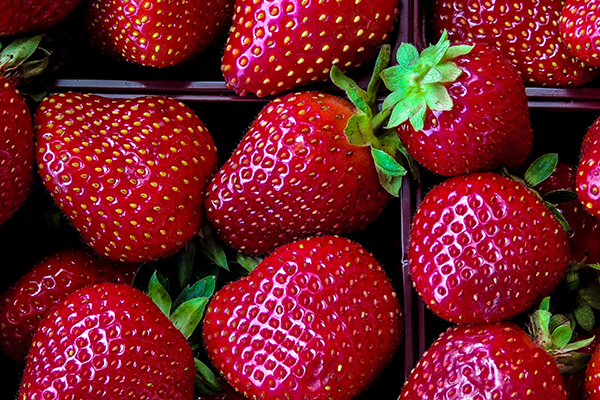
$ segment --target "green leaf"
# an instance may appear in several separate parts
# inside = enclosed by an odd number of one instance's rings
[[[581,299],[591,306],[591,307],[595,309],[600,310],[600,285],[597,281],[595,282],[591,282],[587,285],[580,288],[578,293],[581,297]]]
[[[446,52],[443,59],[444,61],[449,60],[451,60],[464,55],[468,54],[474,47],[474,45],[453,45],[455,46],[450,46],[448,50]]]
[[[208,394],[212,394],[223,393],[224,389],[220,383],[216,376],[213,372],[208,366],[198,359],[194,358],[195,365],[196,371],[195,382],[195,386],[199,393]]]
[[[425,100],[428,107],[432,110],[451,110],[453,106],[453,101],[445,87],[441,85],[430,85],[425,88]]]
[[[542,310],[549,311],[550,307],[550,303],[551,297],[549,296],[545,296],[540,303],[538,309]]]
[[[206,297],[197,297],[199,298],[194,298],[183,303],[172,312],[170,318],[173,323],[182,333],[184,337],[189,338],[200,322],[204,314],[204,311],[209,299]]]
[[[349,118],[344,132],[349,143],[358,146],[369,146],[378,140],[373,131],[371,123],[371,119],[368,115],[362,114],[354,114]]]
[[[148,287],[148,295],[165,315],[168,316],[170,315],[171,305],[171,298],[166,288],[161,281],[159,277],[157,272],[155,272],[150,280]]]
[[[402,43],[399,47],[396,55],[398,64],[401,68],[408,69],[412,66],[418,61],[419,57],[419,53],[417,49],[414,45],[407,43]]]
[[[589,331],[593,329],[595,322],[595,318],[594,313],[590,305],[578,297],[576,303],[574,310],[575,317],[578,323],[584,330]]]
[[[424,121],[424,114],[426,110],[426,101],[423,99],[416,96],[409,96],[395,105],[385,128],[393,128],[407,121],[410,121],[414,129],[418,131],[423,129]]]
[[[418,73],[408,72],[399,66],[393,66],[386,69],[380,73],[380,77],[381,77],[385,85],[389,90],[393,92],[400,91],[405,91],[412,87],[416,87],[416,79],[418,79]]]
[[[572,353],[560,354],[553,357],[555,360],[561,373],[571,375],[580,372],[585,371],[590,358],[591,358],[591,354],[579,353],[570,352]]]
[[[554,190],[543,195],[543,200],[549,203],[554,204],[559,204],[568,202],[577,199],[578,197],[576,192],[569,190],[560,189],[558,190]]]
[[[569,234],[573,232],[573,231],[568,222],[561,212],[557,208],[554,204],[550,203],[544,201],[544,204],[560,224],[566,233]]]
[[[199,241],[202,253],[214,263],[225,270],[229,271],[229,268],[226,254],[222,246],[220,241],[213,231],[208,222],[204,222],[201,230],[198,234]]]
[[[410,171],[411,175],[417,182],[421,182],[420,170],[420,166],[418,162],[411,156],[405,146],[399,140],[398,148],[401,153],[407,161],[409,171]]]
[[[424,101],[416,106],[414,112],[409,119],[409,121],[415,131],[421,131],[424,127],[424,123],[427,109],[426,102]]]
[[[442,83],[449,83],[453,82],[462,74],[463,70],[458,67],[455,63],[449,62],[445,62],[438,65],[437,70],[443,75],[439,82]]]
[[[204,297],[211,297],[214,293],[216,285],[216,276],[208,276],[199,280],[192,285],[189,285],[185,287],[175,301],[172,307],[174,309],[178,308],[182,304],[187,301],[191,300],[195,298]]]
[[[13,68],[20,65],[32,55],[38,47],[43,35],[39,34],[40,35],[26,36],[18,37],[0,52],[0,68]]]
[[[555,347],[562,348],[568,344],[571,339],[573,332],[570,326],[565,325],[561,325],[552,331],[551,336],[551,340]]]
[[[391,47],[389,44],[385,44],[380,47],[380,50],[378,56],[375,63],[374,70],[368,85],[367,90],[367,103],[372,107],[376,102],[377,93],[379,89],[382,82],[382,79],[380,75],[382,71],[386,69],[389,64],[391,56]]]
[[[407,170],[392,157],[384,151],[375,148],[371,148],[371,152],[378,172],[380,182],[384,188],[392,195],[398,197],[402,182],[402,177],[406,174]]]
[[[571,351],[578,350],[582,348],[586,347],[594,341],[595,337],[596,336],[592,336],[592,337],[578,341],[570,343],[569,344],[564,346],[564,350],[567,351]]]
[[[333,65],[330,72],[331,81],[338,87],[345,91],[352,103],[362,112],[372,118],[372,112],[367,94],[354,80],[348,77],[335,65]]]
[[[437,68],[433,67],[427,73],[423,78],[421,82],[425,85],[432,84],[440,82],[443,78],[443,75]]]
[[[440,63],[445,56],[450,47],[450,42],[448,39],[447,33],[443,32],[439,40],[435,45],[429,46],[422,51],[420,57],[424,65],[430,65],[434,66]]]
[[[196,245],[193,241],[189,241],[176,255],[177,260],[178,274],[178,278],[180,287],[185,287],[189,282],[193,272],[194,266],[194,262],[196,254]]]
[[[558,163],[558,155],[555,153],[550,153],[542,156],[536,159],[530,166],[524,174],[523,179],[529,187],[534,187],[536,186],[548,178],[555,170]]]
[[[579,287],[580,281],[579,274],[569,269],[565,275],[565,276],[563,280],[565,287],[566,291],[571,291],[575,290]]]
[[[248,255],[243,254],[241,253],[237,253],[236,255],[236,259],[239,264],[248,272],[252,272],[261,261],[262,263],[263,258],[261,257],[255,257]]]

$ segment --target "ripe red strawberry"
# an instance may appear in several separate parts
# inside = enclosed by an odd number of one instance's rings
[[[283,96],[275,99],[264,107],[232,155],[220,169],[208,187],[205,202],[207,217],[223,241],[240,252],[254,254],[268,253],[278,247],[303,237],[328,234],[348,234],[362,229],[380,215],[391,197],[380,184],[370,149],[349,144],[343,130],[355,110],[350,103],[332,95],[314,92],[303,92]]]
[[[1,123],[0,128],[2,132],[0,143],[0,225],[9,219],[22,205],[31,193],[34,175],[35,160],[34,151],[34,129],[30,112],[28,106],[18,89],[0,74],[0,117]]]
[[[591,358],[589,362],[585,373],[584,396],[585,400],[596,400],[600,399],[600,347],[597,346],[594,350]]]
[[[399,137],[411,156],[426,168],[440,175],[452,176],[481,171],[493,171],[504,165],[511,170],[519,167],[526,159],[531,149],[533,138],[525,89],[521,79],[514,67],[499,51],[482,43],[452,46],[444,33],[436,45],[430,46],[419,55],[415,47],[404,43],[398,51],[399,66],[390,67],[383,71],[382,77],[387,86],[393,93],[387,97],[383,105],[383,111],[391,114],[387,127],[397,127]]]
[[[202,218],[202,198],[207,183],[216,169],[217,155],[213,139],[198,117],[188,106],[169,98],[154,96],[131,99],[111,99],[95,95],[69,93],[51,95],[41,102],[35,116],[39,172],[54,199],[80,232],[85,240],[97,253],[111,259],[138,262],[165,257],[177,251],[198,232]]]
[[[424,354],[411,374],[402,391],[399,400],[420,399],[503,399],[562,400],[566,399],[564,384],[556,364],[552,357],[533,342],[523,330],[513,323],[504,322],[489,325],[471,326],[455,326],[442,333],[439,337]]]
[[[597,10],[600,2],[593,0],[566,0],[561,12],[558,26],[562,42],[565,43],[570,53],[578,59],[589,65],[600,66],[600,23]]]
[[[102,282],[113,282],[131,284],[137,266],[133,264],[127,264],[117,263],[102,259],[87,249],[66,250],[55,253],[44,258],[4,292],[0,299],[0,348],[8,354],[18,363],[25,364],[25,359],[31,345],[31,340],[41,319],[57,304],[73,292],[85,286]]]
[[[185,337],[153,301],[144,293],[126,284],[102,283],[81,289],[71,294],[41,321],[33,339],[33,345],[27,361],[18,398],[20,400],[55,398],[84,398],[90,400],[113,400],[125,398],[167,400],[189,400],[193,399],[195,370],[193,353]]]
[[[589,82],[597,76],[600,71],[595,68],[585,64],[573,56],[561,40],[558,25],[563,5],[563,1],[544,0],[494,1],[434,0],[432,6],[431,28],[438,36],[446,29],[452,41],[465,41],[469,40],[485,42],[502,50],[506,57],[514,63],[521,74],[526,85],[531,86],[580,86]]]
[[[93,44],[108,55],[145,66],[154,67],[168,67],[190,59],[207,48],[230,24],[230,20],[233,9],[233,0],[149,0],[132,2],[127,0],[92,0],[85,4],[85,16],[87,31]]]
[[[508,177],[493,173],[477,173],[451,178],[436,186],[427,193],[415,214],[410,242],[409,265],[414,286],[424,301],[436,314],[454,323],[484,323],[508,319],[526,310],[542,295],[548,294],[561,280],[566,272],[569,259],[569,250],[566,232],[539,197],[526,186]]]
[[[309,399],[349,399],[364,390],[389,362],[398,348],[403,331],[402,318],[399,303],[390,281],[377,261],[359,244],[340,237],[329,236],[301,240],[277,249],[256,267],[248,276],[227,285],[218,292],[208,306],[203,327],[204,344],[213,363],[232,386],[250,398]]]
[[[581,157],[585,157],[589,149],[592,148],[597,147],[599,142],[600,136],[600,118],[597,118],[591,126],[587,130],[582,141],[581,147],[581,151],[580,153]]]
[[[72,12],[81,2],[81,0],[44,0],[22,1],[0,0],[0,36],[15,36],[30,32],[41,32],[47,30],[56,25]]]
[[[253,93],[260,97],[279,94],[304,84],[328,79],[332,64],[345,71],[358,66],[375,56],[379,45],[383,44],[394,27],[394,21],[398,11],[398,0],[382,0],[375,2],[355,0],[333,0],[292,2],[257,0],[237,0],[231,28],[222,61],[222,69],[226,84],[240,94]]]
[[[585,149],[585,153],[580,160],[577,168],[576,183],[576,191],[579,199],[585,210],[596,218],[600,218],[600,146],[590,146]]]
[[[584,210],[580,202],[576,199],[555,205],[567,221],[572,231],[569,234],[569,243],[571,260],[579,263],[584,262],[589,264],[600,263],[600,220]],[[575,192],[576,188],[576,167],[562,162],[559,162],[553,174],[539,185],[534,188],[541,194],[545,195],[553,191],[560,190],[567,190]]]

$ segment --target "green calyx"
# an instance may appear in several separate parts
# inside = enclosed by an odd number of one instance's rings
[[[382,109],[382,113],[389,113],[387,128],[395,127],[409,120],[414,129],[418,131],[423,129],[427,109],[434,110],[451,110],[453,103],[445,85],[453,82],[462,74],[462,70],[452,60],[468,53],[474,48],[470,45],[461,45],[451,46],[446,32],[444,32],[437,44],[428,47],[419,54],[416,48],[412,44],[404,43],[399,47],[397,54],[398,65],[388,68],[381,73],[381,77],[386,86],[392,93],[385,99]]]
[[[46,50],[39,47],[43,35],[40,34],[36,35],[19,37],[2,49],[0,53],[0,73],[8,80],[16,86],[27,83],[44,73],[48,66],[50,53]]]

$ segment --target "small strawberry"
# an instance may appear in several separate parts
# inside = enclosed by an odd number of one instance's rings
[[[213,139],[196,114],[187,106],[170,98],[153,96],[130,99],[111,99],[95,95],[68,93],[51,95],[39,104],[35,117],[39,173],[54,199],[80,232],[87,243],[99,254],[111,259],[138,262],[165,257],[177,251],[199,231],[202,218],[202,198],[207,183],[216,169],[217,155]]]
[[[31,346],[31,340],[41,319],[57,304],[71,293],[85,286],[105,281],[131,284],[135,270],[137,266],[133,264],[121,264],[99,258],[92,252],[86,249],[60,251],[46,257],[32,268],[8,289],[2,295],[0,299],[0,348],[8,354],[17,362],[24,365],[26,356]]]
[[[595,78],[600,71],[593,67],[585,64],[573,56],[561,40],[559,29],[560,14],[563,9],[563,2],[551,0],[486,1],[480,0],[471,1],[459,0],[433,0],[431,21],[432,29],[437,36],[446,30],[451,41],[471,41],[484,42],[500,49],[517,68],[527,86],[582,86]]]
[[[399,303],[393,288],[382,267],[362,246],[350,240],[333,236],[301,240],[277,249],[260,263],[249,275],[222,288],[208,305],[203,327],[204,344],[213,363],[232,386],[249,398],[336,400],[349,399],[366,389],[388,363],[398,348],[403,331],[402,318]]]
[[[523,184],[511,178],[495,173],[477,173],[451,178],[436,186],[427,193],[415,214],[410,238],[409,265],[414,286],[427,305],[438,315],[454,323],[488,323],[510,318],[524,311],[559,284],[566,272],[569,259],[569,250],[566,232],[537,194]]]
[[[15,1],[11,0],[0,0],[0,36],[15,36],[31,32],[43,32],[53,27],[63,20],[68,15],[81,3],[81,0],[62,0],[58,1],[52,0]]]
[[[466,325],[455,326],[442,333],[423,355],[404,386],[399,400],[444,399],[518,399],[543,400],[566,400],[566,395],[563,380],[556,364],[552,357],[532,341],[525,331],[510,322],[470,326]]]
[[[600,220],[585,211],[582,205],[576,198],[556,205],[556,207],[561,213],[571,228],[569,235],[570,255],[572,261],[579,263],[583,262],[591,264],[600,263]],[[554,192],[567,190],[575,193],[576,187],[576,167],[559,161],[554,172],[545,180],[534,188],[543,196],[550,195]]]
[[[395,18],[398,12],[398,0],[382,0],[375,2],[356,0],[289,1],[237,0],[231,28],[222,60],[222,70],[227,85],[241,95],[254,92],[258,97],[280,94],[300,85],[328,79],[332,64],[345,71],[354,68],[371,59],[377,52],[378,46],[384,43],[393,29]]]
[[[263,254],[303,237],[328,234],[346,234],[360,230],[377,218],[384,209],[391,197],[382,186],[369,147],[350,145],[343,131],[356,110],[349,102],[332,95],[315,92],[302,92],[282,96],[273,100],[263,108],[234,152],[217,173],[208,187],[205,202],[207,218],[223,241],[238,251],[249,254]]]
[[[561,39],[571,54],[586,64],[600,67],[600,22],[597,10],[600,5],[600,2],[593,0],[566,0],[561,12],[558,26]]]
[[[397,127],[399,137],[410,155],[427,169],[443,176],[454,176],[474,172],[495,170],[502,166],[512,169],[519,167],[525,160],[530,152],[533,138],[525,89],[521,79],[514,67],[499,51],[482,43],[451,46],[445,32],[437,44],[429,47],[419,54],[414,46],[405,43],[400,46],[397,56],[399,65],[385,69],[382,74],[383,81],[392,92],[384,101],[382,112],[389,115],[388,127]]]
[[[114,0],[91,0],[86,4],[84,17],[86,21],[87,31],[93,44],[108,55],[144,66],[155,67],[167,67],[181,63],[192,58],[204,50],[215,41],[219,34],[228,28],[233,10],[233,0],[146,0],[142,1]]]
[[[124,398],[167,400],[192,400],[194,393],[195,359],[187,337],[151,298],[143,292],[129,285],[110,283],[102,283],[85,287],[71,294],[42,319],[34,336],[31,351],[28,357],[18,398],[20,400],[56,398],[120,400]]]

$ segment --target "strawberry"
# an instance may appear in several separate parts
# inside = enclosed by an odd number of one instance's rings
[[[600,118],[597,118],[593,123],[586,131],[581,144],[581,149],[580,153],[581,157],[585,157],[589,149],[597,147],[600,137]]]
[[[580,263],[585,262],[591,264],[600,263],[600,220],[585,211],[581,204],[576,198],[559,204],[556,206],[568,223],[571,230],[569,234],[570,255],[572,261]],[[553,174],[535,188],[541,195],[546,195],[556,191],[567,190],[573,192],[576,190],[576,167],[572,165],[561,162],[559,162]]]
[[[400,139],[411,156],[428,170],[443,176],[453,176],[482,171],[493,171],[504,165],[511,170],[519,167],[526,159],[531,150],[533,137],[525,88],[518,73],[508,60],[497,50],[482,43],[451,46],[445,32],[437,44],[429,47],[419,55],[415,47],[406,43],[400,46],[397,56],[400,65],[387,68],[382,73],[383,81],[392,92],[384,101],[382,112],[390,114],[387,127],[396,127]]]
[[[53,27],[63,20],[68,15],[74,11],[77,6],[81,3],[81,0],[44,0],[22,1],[2,0],[0,3],[0,36],[15,36],[31,32],[43,32]]]
[[[31,346],[31,340],[41,319],[50,312],[53,307],[73,292],[85,286],[105,281],[131,284],[135,270],[138,267],[134,264],[123,264],[101,259],[88,249],[60,251],[47,256],[9,287],[2,295],[0,299],[0,348],[8,354],[17,362],[24,365],[26,356]]]
[[[51,95],[41,102],[35,114],[37,146],[37,160],[41,177],[56,202],[80,232],[87,243],[100,255],[117,260],[139,262],[166,257],[181,248],[199,231],[202,219],[202,197],[207,183],[216,169],[217,155],[213,139],[196,114],[187,106],[170,98],[153,96],[130,99],[111,99],[95,95],[68,93]]]
[[[561,39],[571,54],[586,64],[596,66],[600,66],[600,35],[597,9],[600,4],[600,2],[592,0],[566,0],[561,12],[558,26]]]
[[[569,256],[568,238],[565,230],[538,196],[525,185],[511,178],[495,173],[476,173],[451,178],[432,188],[424,198],[414,217],[409,248],[409,267],[414,286],[427,305],[439,316],[453,323],[489,323],[510,318],[524,311],[557,286],[567,271]]]
[[[265,254],[280,246],[303,237],[330,234],[346,234],[360,230],[377,218],[384,209],[391,197],[380,183],[377,171],[369,147],[351,145],[344,135],[344,128],[355,111],[351,103],[332,95],[312,91],[289,94],[274,99],[263,108],[234,152],[217,173],[208,188],[205,203],[207,218],[225,243],[242,253],[253,254]]]
[[[437,35],[441,35],[444,30],[448,31],[449,38],[453,41],[471,41],[485,42],[500,49],[515,65],[527,86],[582,86],[595,78],[600,71],[593,67],[585,64],[573,56],[561,39],[559,31],[559,21],[563,5],[562,1],[545,0],[541,1],[531,0],[509,1],[505,0],[492,2],[480,0],[471,1],[459,0],[433,0],[431,7],[431,21],[432,31]]]
[[[599,167],[600,157],[600,146],[594,145],[585,148],[585,155],[582,156],[577,167],[576,182],[576,192],[579,199],[585,210],[596,218],[600,218],[600,171]]]
[[[499,399],[564,400],[566,396],[563,380],[556,364],[551,356],[533,342],[531,338],[518,325],[508,322],[473,326],[461,325],[451,327],[439,336],[423,355],[404,386],[399,400],[419,399]]]
[[[403,331],[402,318],[399,303],[393,288],[382,267],[363,247],[353,241],[335,236],[327,236],[301,240],[279,248],[269,255],[248,275],[223,287],[208,304],[203,327],[204,345],[213,363],[232,386],[249,398],[310,399],[349,399],[364,390],[384,368],[398,348]]]
[[[111,283],[102,283],[82,288],[71,294],[59,304],[41,321],[33,339],[33,345],[26,364],[18,399],[75,398],[114,400],[126,398],[147,399],[192,400],[194,392],[195,362],[192,350],[184,335],[153,301],[150,297],[140,290],[128,285]]]
[[[88,35],[95,46],[108,55],[140,65],[158,68],[172,66],[187,61],[206,49],[230,24],[230,20],[233,9],[233,0],[149,0],[139,1],[117,0],[90,0],[86,5],[84,12]]]
[[[587,400],[596,400],[600,399],[600,347],[596,346],[593,352],[585,373],[584,394],[584,398]]]
[[[398,0],[381,0],[373,3],[357,0],[324,0],[316,2],[307,1],[297,2],[256,0],[237,0],[231,28],[222,59],[221,67],[226,84],[240,95],[255,93],[258,97],[280,94],[300,85],[328,79],[332,65],[337,65],[344,71],[354,68],[371,59],[377,52],[378,46],[384,43],[393,29],[395,18],[398,12]]]

